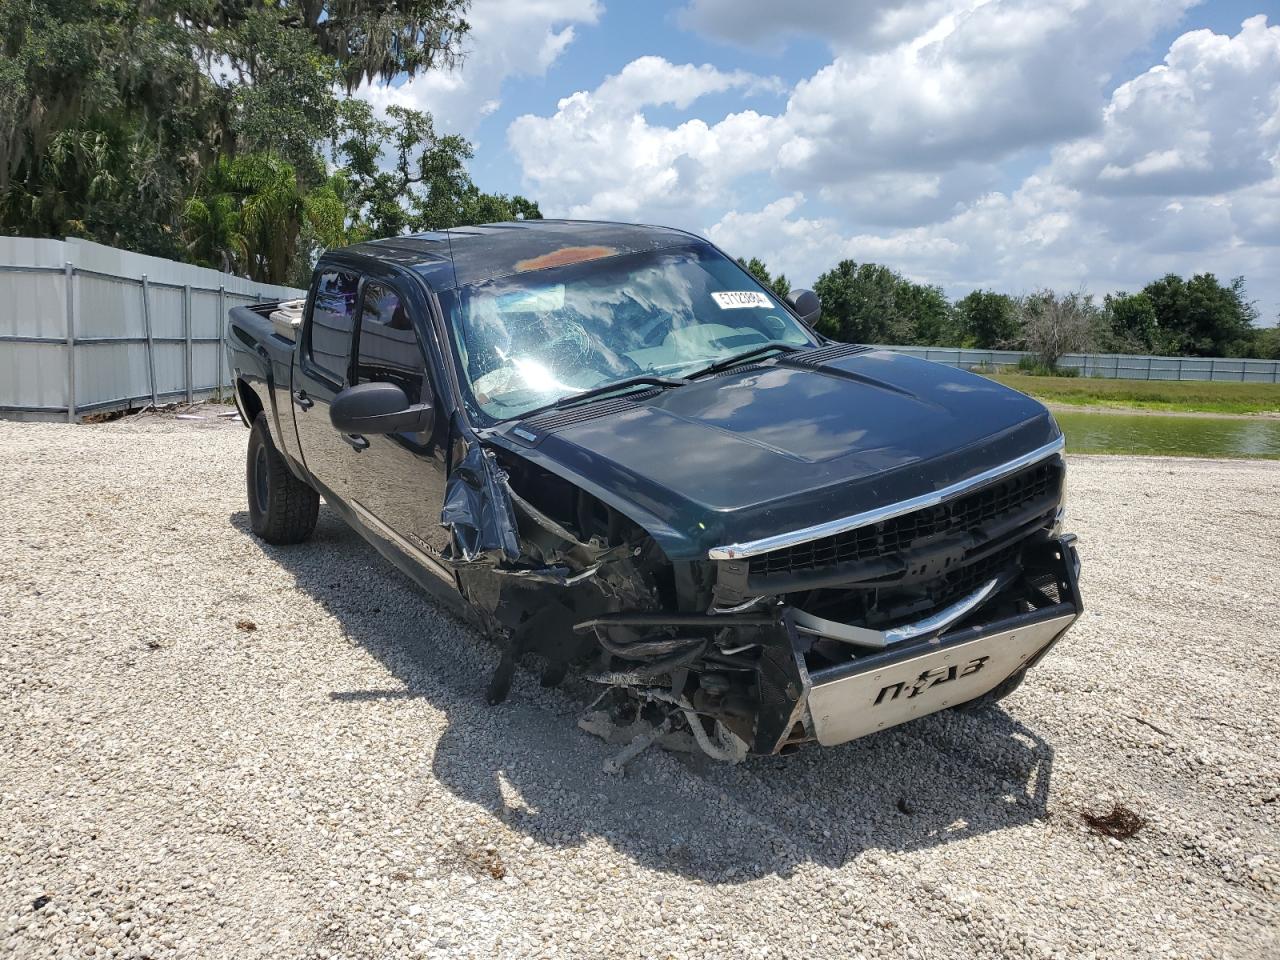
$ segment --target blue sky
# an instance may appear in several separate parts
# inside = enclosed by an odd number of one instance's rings
[[[531,195],[548,215],[667,222],[706,234],[734,254],[757,255],[803,284],[842,258],[882,262],[958,296],[978,286],[1025,292],[1045,285],[1102,292],[1139,286],[1164,272],[1243,274],[1268,323],[1280,312],[1280,10],[1257,0],[796,0],[673,0],[661,4],[596,0],[474,0],[469,56],[459,72],[361,92],[376,104],[400,102],[433,112],[441,128],[469,136],[477,146],[472,175],[483,188]]]

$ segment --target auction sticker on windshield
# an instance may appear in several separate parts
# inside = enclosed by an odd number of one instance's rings
[[[750,308],[770,308],[774,305],[764,293],[756,291],[717,291],[710,294],[721,309]]]

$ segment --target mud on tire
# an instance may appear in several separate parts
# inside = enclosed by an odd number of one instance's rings
[[[317,521],[319,496],[315,490],[295,477],[281,455],[274,447],[269,435],[265,413],[259,413],[253,422],[248,447],[246,468],[247,490],[251,527],[254,533],[266,542],[279,545],[300,543],[311,535]]]

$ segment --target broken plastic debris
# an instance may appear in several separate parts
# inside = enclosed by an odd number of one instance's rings
[[[497,550],[505,560],[513,562],[519,559],[520,554],[514,510],[506,489],[506,475],[498,465],[492,453],[484,451],[480,444],[472,444],[449,477],[441,519],[442,524],[452,531],[464,561],[475,561]]]

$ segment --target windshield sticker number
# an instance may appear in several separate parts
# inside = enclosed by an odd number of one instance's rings
[[[772,308],[773,304],[764,293],[756,291],[717,291],[710,294],[720,309],[755,308]]]

